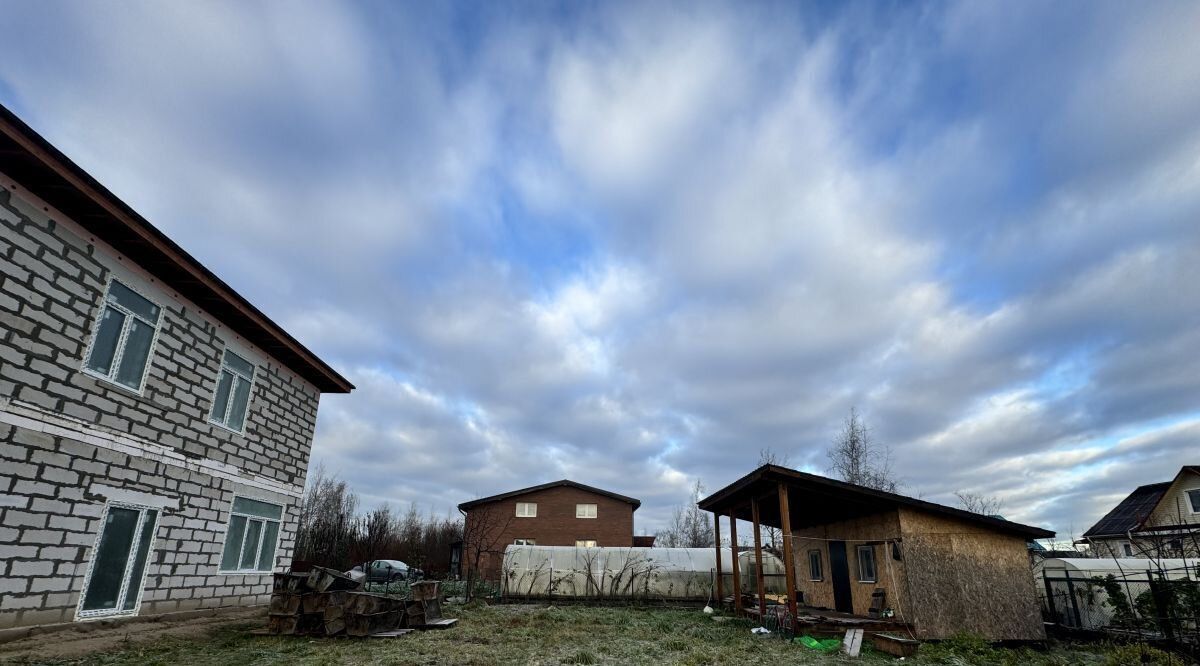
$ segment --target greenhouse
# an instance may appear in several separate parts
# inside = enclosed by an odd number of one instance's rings
[[[1064,626],[1096,630],[1114,627],[1144,628],[1155,625],[1158,617],[1168,615],[1194,618],[1200,610],[1200,559],[1158,559],[1128,558],[1114,559],[1070,558],[1051,558],[1043,561],[1035,573],[1046,613]],[[1156,587],[1159,591],[1159,600],[1172,607],[1165,613],[1158,612],[1155,598]]]
[[[568,547],[508,545],[504,555],[502,591],[508,597],[666,601],[706,601],[712,599],[716,568],[716,548],[682,548]],[[785,566],[781,559],[763,551],[763,579],[767,594],[785,594]],[[742,590],[747,593],[757,592],[757,570],[754,552],[744,551],[738,554]],[[721,549],[722,571],[729,572],[731,568],[731,548]],[[732,576],[727,572],[723,578],[726,591],[732,588]]]

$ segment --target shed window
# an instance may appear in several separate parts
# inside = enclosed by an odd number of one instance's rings
[[[536,545],[536,541],[534,539],[518,538],[514,540],[514,545],[521,545],[532,546]]]
[[[160,320],[161,308],[115,279],[110,282],[103,307],[100,312],[86,353],[85,368],[88,373],[140,392]]]
[[[537,513],[537,503],[518,502],[516,505],[516,517],[536,517]]]
[[[823,581],[821,551],[813,549],[808,552],[809,559],[810,579],[812,581]]]
[[[575,544],[576,548],[593,548],[597,547],[597,540],[576,540]]]
[[[254,364],[227,349],[225,349],[215,391],[210,421],[221,426],[239,433],[243,432],[244,425],[254,377]]]
[[[219,570],[226,573],[269,572],[274,568],[276,551],[282,515],[282,506],[263,501],[235,496],[233,503]]]
[[[576,504],[576,518],[595,519],[597,516],[597,504]]]
[[[869,545],[861,545],[856,548],[859,578],[859,582],[877,582],[874,547]]]
[[[1187,491],[1187,493],[1192,513],[1200,513],[1200,489],[1195,489]]]

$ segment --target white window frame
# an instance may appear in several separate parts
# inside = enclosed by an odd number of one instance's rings
[[[808,551],[809,576],[809,580],[813,582],[820,582],[824,580],[823,575],[823,561],[821,555],[821,551],[818,549],[812,549]],[[814,554],[817,558],[816,565],[818,576],[814,577],[812,576],[814,559],[813,558]]]
[[[517,538],[514,541],[514,545],[536,546],[536,540],[532,539],[524,538]]]
[[[593,539],[588,539],[586,540],[576,540],[575,545],[576,548],[597,548],[597,541]]]
[[[516,502],[515,515],[518,518],[537,518],[537,503],[533,502]],[[531,513],[529,507],[532,507]],[[526,511],[522,511],[523,507]]]
[[[163,511],[162,507],[118,501],[108,501],[101,515],[95,540],[93,544],[76,607],[75,621],[81,621],[121,616],[135,616],[139,614],[146,581],[152,560],[159,521]],[[109,511],[113,507],[139,511],[139,520],[133,531],[135,535],[122,577],[122,586],[114,609],[83,610],[84,604],[103,537]],[[131,569],[136,558],[133,552],[138,544],[138,539],[144,527],[148,511],[155,511],[155,522],[152,529],[141,579],[137,584],[135,603],[131,609],[127,610],[122,609],[129,593]]]
[[[229,506],[228,516],[225,522],[225,532],[222,538],[222,544],[217,574],[222,575],[260,575],[273,573],[278,557],[279,546],[283,535],[283,526],[286,520],[286,506],[280,502],[268,499],[239,494],[235,494],[231,500]],[[240,516],[246,518],[248,527],[250,520],[278,522],[279,526],[271,559],[271,569],[267,570],[251,569],[227,570],[221,568],[232,522],[233,516]],[[233,510],[234,503],[240,498],[265,503],[280,507],[280,517],[278,521],[268,518],[237,512]],[[262,540],[265,534],[265,529],[259,531],[259,541],[254,552],[257,554],[261,552]],[[239,548],[239,563],[244,542],[247,529],[242,536],[242,544]],[[255,565],[258,559],[256,555]]]
[[[878,578],[877,561],[875,557],[875,547],[872,545],[857,545],[856,550],[857,579],[859,583],[878,583]],[[863,553],[869,551],[873,577],[869,578],[864,577],[864,562]]]
[[[126,280],[111,276],[106,284],[100,301],[93,315],[93,328],[81,360],[81,369],[83,373],[126,391],[142,396],[144,391],[146,378],[153,360],[162,323],[164,307],[160,303]],[[118,382],[115,377],[124,355],[131,317],[152,326],[153,332],[148,353],[139,382],[136,388]],[[104,312],[109,306],[125,315],[126,319],[118,339],[109,374],[105,375],[90,368],[89,361],[100,330]],[[152,322],[109,299],[113,282],[117,282],[126,288],[145,299],[158,308],[158,321]]]
[[[598,515],[598,505],[594,503],[576,503],[576,518],[581,519],[596,519]],[[589,506],[591,515],[587,515],[587,509]]]
[[[1195,489],[1188,489],[1184,491],[1185,495],[1188,500],[1189,508],[1193,515],[1200,515],[1200,488]]]
[[[257,374],[257,363],[249,358],[244,354],[226,344],[222,350],[219,361],[219,367],[216,376],[208,419],[208,423],[229,432],[243,436],[249,419]],[[226,423],[214,419],[216,407],[216,399],[222,374],[228,369],[236,378],[242,378],[248,380],[250,384],[245,413],[240,430],[229,427]],[[226,352],[233,354],[249,364],[252,368],[249,378],[230,366],[226,365],[225,358]],[[226,397],[225,416],[227,422],[229,415],[229,410],[233,402],[235,382],[231,385],[229,393]]]

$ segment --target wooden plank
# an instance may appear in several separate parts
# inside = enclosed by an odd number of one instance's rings
[[[766,614],[766,602],[762,552],[759,505],[757,497],[752,499],[751,508],[756,568],[756,579],[759,604],[759,616],[763,618]]]
[[[398,629],[389,631],[373,633],[368,636],[370,638],[394,638],[403,636],[413,632],[413,629]]]
[[[444,618],[423,624],[415,628],[423,630],[438,630],[451,628],[457,624],[458,620],[457,618]]]
[[[740,565],[737,550],[737,543],[736,514],[734,510],[730,509],[729,514],[731,549],[731,564],[733,595],[733,602],[735,615],[740,615],[742,608],[742,593],[740,583]]]
[[[858,657],[860,653],[863,636],[863,629],[859,628],[852,628],[847,630],[843,640],[843,652],[851,657]]]
[[[714,535],[716,554],[716,605],[720,606],[724,597],[721,557],[721,543],[720,520],[720,514],[714,510],[713,514],[714,526]]]
[[[795,562],[793,553],[792,534],[792,523],[790,517],[790,511],[787,487],[784,482],[779,482],[777,487],[784,551],[784,559],[787,589],[787,602],[788,610],[793,620],[797,617],[796,586],[794,566]]]

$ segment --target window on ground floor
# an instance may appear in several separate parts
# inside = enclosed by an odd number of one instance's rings
[[[242,497],[235,497],[232,505],[220,567],[221,573],[254,573],[271,572],[274,566],[283,508],[279,504]]]
[[[815,549],[808,552],[809,561],[810,577],[810,581],[819,581],[823,580],[821,552]]]
[[[575,545],[578,548],[593,548],[597,547],[597,540],[576,540]]]
[[[523,545],[532,546],[536,545],[536,541],[534,539],[522,538],[514,539],[514,545]]]
[[[158,514],[157,509],[120,503],[110,503],[105,510],[81,594],[77,614],[81,618],[136,614],[140,602],[147,562],[154,536]]]
[[[858,571],[858,578],[859,582],[877,582],[875,559],[875,548],[871,545],[861,545],[856,548]]]

